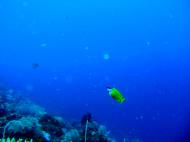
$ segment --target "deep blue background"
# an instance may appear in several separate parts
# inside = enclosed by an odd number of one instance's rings
[[[114,137],[121,141],[124,137],[133,138],[139,138],[147,142],[166,142],[183,141],[179,139],[186,133],[190,111],[189,97],[190,91],[190,26],[190,17],[189,2],[184,0],[135,0],[131,1],[127,0],[86,0],[0,0],[0,73],[1,85],[7,86],[26,95],[36,103],[46,108],[47,111],[56,115],[60,115],[69,120],[79,119],[86,112],[91,112],[96,120],[101,123],[106,125]],[[125,96],[127,100],[125,104],[118,104],[107,95],[106,86],[114,86],[120,90]],[[38,68],[31,68],[34,63],[40,64]],[[105,54],[110,58],[104,58]]]

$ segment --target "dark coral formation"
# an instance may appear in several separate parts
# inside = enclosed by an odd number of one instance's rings
[[[82,117],[81,121],[71,123],[67,122],[60,117],[53,116],[48,114],[40,107],[32,103],[28,100],[20,95],[16,95],[13,90],[3,89],[1,87],[0,92],[0,138],[15,137],[13,138],[33,139],[34,142],[113,142],[114,140],[109,137],[109,133],[103,125],[100,125],[93,119],[91,114],[87,113]]]

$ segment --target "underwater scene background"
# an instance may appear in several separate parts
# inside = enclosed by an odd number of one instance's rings
[[[190,127],[189,119],[190,117],[190,105],[189,101],[190,97],[190,23],[190,3],[186,0],[108,0],[0,0],[0,86],[18,92],[43,108],[50,114],[60,116],[67,120],[72,121],[80,119],[87,112],[91,113],[95,120],[106,126],[112,136],[118,141],[133,140],[147,142],[190,142],[188,138]],[[107,91],[107,87],[115,87],[125,96],[126,100],[124,103],[120,104],[110,97]]]

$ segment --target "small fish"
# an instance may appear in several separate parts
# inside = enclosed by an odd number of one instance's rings
[[[122,94],[115,88],[109,87],[107,87],[107,90],[110,96],[119,103],[122,103],[126,101],[126,100]]]
[[[33,63],[32,66],[33,69],[37,69],[40,65],[37,63]]]

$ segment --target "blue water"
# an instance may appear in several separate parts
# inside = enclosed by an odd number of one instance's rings
[[[135,0],[131,1],[127,0],[0,0],[0,85],[9,87],[16,91],[18,91],[46,109],[50,113],[61,116],[70,121],[79,120],[84,113],[91,112],[96,120],[100,123],[105,125],[111,131],[111,135],[119,141],[123,141],[124,138],[132,139],[137,138],[146,142],[182,142],[183,137],[188,134],[190,111],[189,97],[190,93],[190,14],[190,3],[186,0]],[[120,90],[126,98],[126,102],[122,104],[115,102],[107,93],[106,86],[113,86]],[[35,69],[34,64],[38,65]]]

